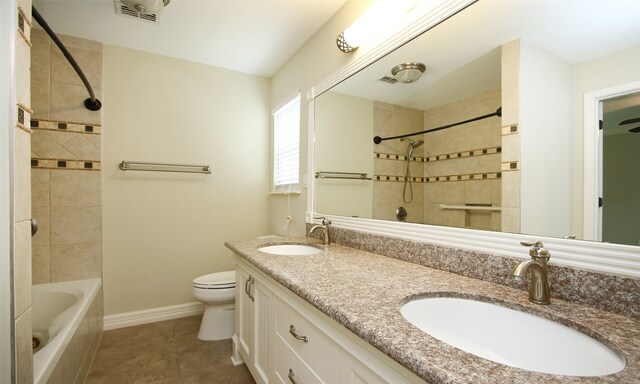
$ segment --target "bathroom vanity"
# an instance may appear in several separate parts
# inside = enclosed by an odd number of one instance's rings
[[[325,246],[308,239],[266,239],[226,243],[227,247],[234,251],[237,269],[236,330],[234,337],[234,360],[238,363],[245,362],[258,383],[485,383],[509,382],[536,383],[630,383],[640,379],[640,320],[556,299],[546,306],[532,304],[524,291],[455,274],[336,244]],[[583,377],[538,373],[493,362],[463,351],[436,339],[409,323],[400,312],[400,306],[414,299],[441,296],[458,297],[479,300],[533,314],[573,328],[604,344],[626,360],[626,367],[619,372],[605,376]],[[259,248],[279,243],[307,244],[323,250],[316,255],[277,255],[260,252]],[[510,336],[518,344],[518,334]]]

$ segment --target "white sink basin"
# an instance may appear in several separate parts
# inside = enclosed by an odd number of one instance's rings
[[[259,248],[258,250],[265,253],[277,255],[285,255],[296,256],[311,255],[316,254],[322,252],[322,250],[311,246],[295,244],[284,244],[282,245],[275,245],[263,247]]]
[[[437,339],[474,355],[499,363],[514,367],[537,372],[561,375],[580,376],[599,376],[615,373],[625,368],[626,361],[605,345],[576,330],[543,318],[508,308],[480,301],[456,298],[427,298],[412,301],[402,306],[400,310],[403,316],[412,324]]]

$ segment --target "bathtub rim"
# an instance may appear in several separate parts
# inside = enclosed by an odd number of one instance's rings
[[[65,292],[65,290],[80,289],[84,292],[77,311],[71,318],[68,325],[63,328],[57,335],[55,341],[58,346],[50,354],[38,355],[39,352],[33,355],[33,372],[34,384],[42,384],[46,382],[57,365],[60,359],[96,297],[102,285],[102,279],[99,278],[89,279],[61,282],[42,284],[38,284],[33,286],[36,290],[42,289]]]

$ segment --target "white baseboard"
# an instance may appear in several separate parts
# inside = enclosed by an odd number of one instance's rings
[[[133,326],[168,320],[197,315],[204,313],[204,304],[197,302],[157,308],[156,308],[104,316],[104,331]]]

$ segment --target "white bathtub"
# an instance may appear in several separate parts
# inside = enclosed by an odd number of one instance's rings
[[[45,346],[33,355],[34,384],[45,383],[56,367],[67,346],[71,341],[93,302],[101,286],[101,279],[89,279],[75,281],[33,285],[32,290],[32,326],[34,337],[39,334]]]

